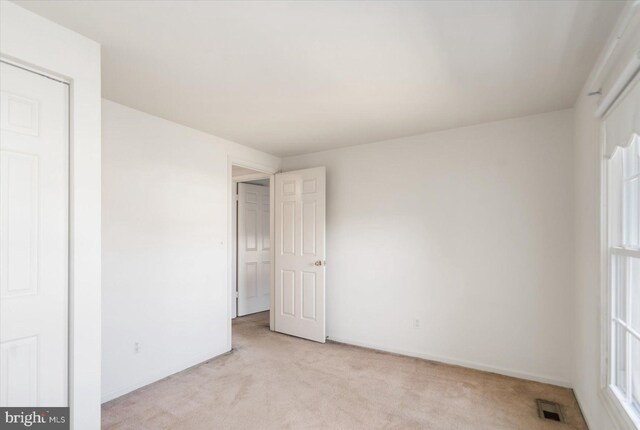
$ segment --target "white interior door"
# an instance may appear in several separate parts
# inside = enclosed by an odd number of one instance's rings
[[[0,311],[0,406],[67,406],[68,256],[68,85],[5,63],[0,63],[1,104],[0,109]]]
[[[238,183],[238,238],[237,242],[238,256],[238,316],[269,310],[270,302],[271,269],[270,248],[270,204],[269,187],[249,184]]]
[[[326,197],[325,193],[326,171],[324,167],[313,168],[277,174],[275,180],[275,273],[275,331],[324,343],[326,338],[325,317],[325,221]]]

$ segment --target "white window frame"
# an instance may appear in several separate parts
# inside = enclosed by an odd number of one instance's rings
[[[613,337],[617,323],[625,330],[627,339],[632,336],[640,340],[640,334],[624,322],[615,317],[613,307],[615,306],[612,267],[614,258],[618,256],[624,256],[640,258],[640,248],[634,249],[623,246],[616,246],[612,243],[613,233],[613,228],[626,228],[623,220],[621,225],[615,226],[611,221],[611,216],[614,210],[619,211],[621,217],[624,212],[624,191],[618,207],[612,207],[612,180],[610,165],[612,158],[604,157],[605,140],[602,132],[603,151],[601,173],[602,171],[602,226],[601,230],[602,242],[602,301],[602,353],[601,396],[605,401],[610,413],[620,427],[629,430],[640,429],[640,413],[633,408],[630,403],[632,371],[627,367],[626,380],[627,394],[616,388],[614,379],[615,363]],[[628,319],[631,311],[630,306],[630,288],[626,289],[626,314]],[[631,363],[631,357],[632,349],[627,346],[632,342],[626,341],[626,363]],[[630,137],[629,143],[636,138],[640,146],[640,136],[636,135]],[[620,186],[627,180],[632,179],[623,177]]]

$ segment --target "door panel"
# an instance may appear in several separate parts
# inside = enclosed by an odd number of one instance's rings
[[[270,256],[269,223],[270,202],[269,187],[249,184],[239,183],[238,190],[238,316],[269,310],[270,304],[270,288],[271,282],[270,269],[271,261]]]
[[[8,405],[34,405],[38,403],[37,393],[38,383],[38,336],[30,336],[25,338],[3,341],[0,347],[0,359],[2,363],[0,374],[2,381],[2,394],[1,392],[3,406]]]
[[[324,343],[326,338],[325,317],[325,217],[326,198],[325,193],[325,167],[315,168],[277,174],[275,181],[275,241],[277,245],[275,252],[275,330],[284,333]]]
[[[295,201],[284,201],[281,206],[282,210],[281,211],[282,220],[281,225],[281,254],[295,255],[295,219],[296,205]]]
[[[3,213],[3,224],[6,228],[5,247],[3,247],[3,259],[6,269],[2,271],[4,280],[2,291],[3,297],[14,297],[20,295],[37,294],[38,220],[38,158],[30,154],[24,154],[3,150],[0,168],[2,172],[1,180],[4,186]]]
[[[257,251],[258,236],[257,217],[256,209],[251,207],[249,208],[245,207],[250,204],[248,202],[245,206],[244,215],[244,237],[246,241],[245,247],[245,251]]]
[[[316,300],[316,274],[311,272],[302,272],[302,313],[301,317],[307,319],[316,320],[316,307],[317,309]]]
[[[282,270],[281,272],[280,287],[280,296],[282,304],[281,308],[282,315],[296,317],[295,308],[295,272],[290,270]],[[277,327],[275,331],[279,331]]]
[[[262,201],[261,224],[261,232],[262,236],[261,249],[263,251],[270,251],[271,247],[270,240],[270,201]],[[269,198],[269,194],[267,194],[267,198]]]
[[[305,255],[309,255],[316,256],[316,219],[315,219],[317,210],[315,201],[303,201],[302,206],[302,216],[301,220],[302,224],[302,253]]]
[[[68,258],[68,86],[34,73],[0,62],[0,141],[0,406],[67,406]]]

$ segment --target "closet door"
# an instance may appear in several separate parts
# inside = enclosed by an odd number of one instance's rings
[[[68,85],[5,63],[0,63],[1,104],[0,109],[0,316],[0,406],[67,406],[68,360],[68,223],[69,190],[68,174],[69,146]]]

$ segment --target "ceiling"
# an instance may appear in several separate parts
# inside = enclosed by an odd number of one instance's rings
[[[20,5],[102,43],[104,98],[279,156],[299,154],[572,107],[624,3],[611,1],[467,1],[451,2],[315,1],[285,2],[111,1],[15,1]]]

